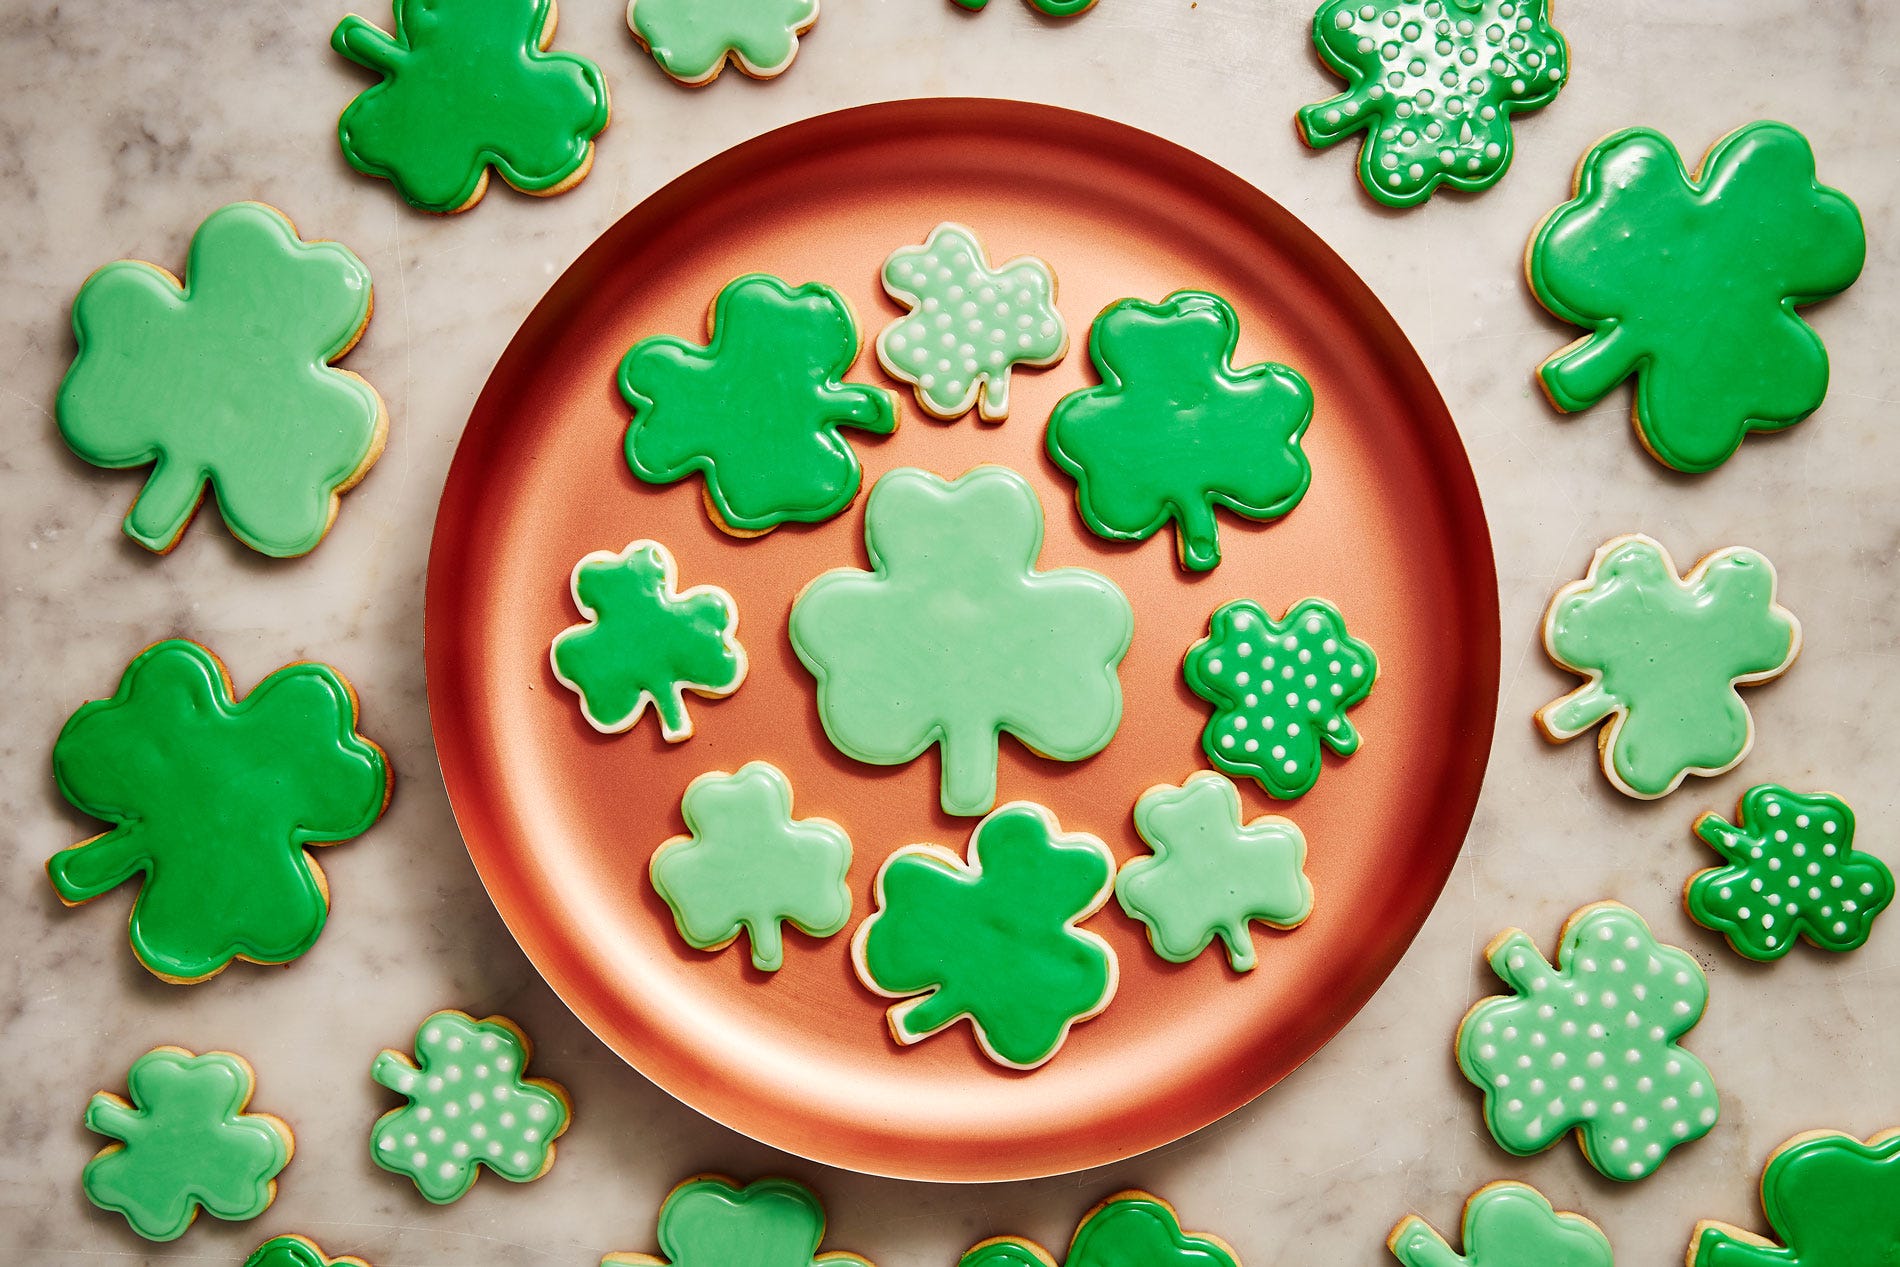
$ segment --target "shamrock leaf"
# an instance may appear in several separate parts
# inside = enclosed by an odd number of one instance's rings
[[[721,73],[730,58],[748,76],[761,79],[775,77],[789,68],[798,51],[799,37],[815,25],[819,15],[819,0],[629,0],[626,18],[635,38],[671,78],[691,86],[709,83]]]
[[[981,466],[952,482],[913,468],[894,471],[881,478],[868,500],[864,535],[873,570],[836,569],[814,579],[793,603],[788,631],[795,650],[817,681],[819,715],[831,743],[856,760],[887,765],[908,763],[934,744],[942,745],[941,805],[948,814],[982,815],[995,801],[999,734],[1008,730],[1047,759],[1076,762],[1103,749],[1119,726],[1122,699],[1117,670],[1133,635],[1132,607],[1112,581],[1087,569],[1036,570],[1044,530],[1040,503],[1023,477],[1003,467]]]
[[[937,845],[909,845],[887,857],[876,878],[876,911],[858,927],[852,946],[859,978],[877,994],[904,1000],[887,1010],[891,1032],[901,1045],[920,1041],[968,1016],[984,1053],[999,1064],[1033,1070],[1053,1057],[1073,1024],[1099,1014],[1114,996],[1119,973],[1115,953],[1101,937],[1076,927],[1104,904],[1114,883],[1114,858],[1103,841],[1083,833],[1062,834],[1049,810],[1027,802],[1012,802],[979,821],[969,842],[967,862]]]
[[[112,699],[84,704],[68,720],[53,748],[54,774],[61,793],[79,810],[115,824],[115,829],[54,854],[46,868],[62,902],[82,904],[137,876],[143,878],[128,925],[132,950],[147,969],[172,982],[193,982],[215,975],[236,958],[268,964],[293,960],[313,946],[328,916],[328,885],[305,847],[347,840],[367,830],[382,814],[390,789],[390,771],[381,749],[355,732],[357,701],[349,685],[329,666],[303,662],[277,670],[241,701],[235,700],[223,665],[209,650],[187,640],[170,640],[150,646],[129,664]]]
[[[1240,1267],[1232,1247],[1215,1237],[1183,1232],[1172,1206],[1146,1192],[1131,1190],[1115,1194],[1094,1208],[1080,1223],[1070,1245],[1064,1267]],[[1003,1236],[981,1243],[963,1255],[958,1267],[1054,1267],[1055,1257],[1032,1242]]]
[[[1587,684],[1538,710],[1536,720],[1548,739],[1562,743],[1610,719],[1600,745],[1603,770],[1618,791],[1651,800],[1672,792],[1687,774],[1718,775],[1736,766],[1753,746],[1753,718],[1735,687],[1776,678],[1792,664],[1802,643],[1799,621],[1776,601],[1776,575],[1768,559],[1751,550],[1729,547],[1703,558],[1686,577],[1680,577],[1667,551],[1650,537],[1631,535],[1613,539],[1597,549],[1586,577],[1557,591],[1546,614],[1543,637],[1548,654],[1560,667],[1589,678]]]
[[[864,1259],[846,1252],[817,1253],[825,1230],[825,1214],[815,1195],[804,1186],[788,1179],[763,1179],[742,1188],[724,1176],[701,1175],[679,1184],[667,1197],[658,1216],[658,1239],[663,1257],[632,1253],[610,1253],[603,1258],[601,1267],[822,1267],[826,1264],[870,1266]]]
[[[634,345],[620,364],[620,390],[634,411],[624,445],[632,473],[651,484],[672,483],[697,473],[704,477],[706,504],[720,528],[740,535],[758,535],[786,522],[820,522],[839,513],[854,500],[862,477],[858,458],[838,430],[845,425],[885,435],[897,428],[894,397],[885,389],[841,382],[859,352],[859,333],[850,309],[838,291],[817,282],[792,287],[774,277],[751,273],[728,284],[715,300],[708,319],[710,342],[703,347],[669,336],[654,336]]]
[[[127,1072],[128,1100],[103,1091],[94,1095],[85,1113],[86,1128],[117,1140],[89,1160],[82,1175],[82,1190],[96,1206],[123,1214],[135,1233],[151,1241],[170,1241],[182,1235],[202,1208],[220,1219],[239,1221],[257,1218],[275,1199],[275,1177],[289,1161],[293,1145],[289,1128],[274,1116],[244,1112],[256,1087],[253,1071],[243,1059],[224,1051],[196,1055],[178,1047],[162,1046],[139,1057]]]
[[[1731,457],[1749,431],[1782,430],[1802,420],[1822,403],[1829,378],[1825,346],[1794,309],[1839,293],[1853,283],[1862,268],[1867,243],[1859,212],[1844,194],[1817,182],[1813,152],[1804,136],[1783,124],[1758,121],[1731,134],[1711,149],[1695,177],[1687,174],[1671,141],[1641,127],[1616,133],[1593,148],[1579,166],[1574,198],[1549,213],[1531,241],[1526,263],[1533,292],[1552,314],[1592,332],[1544,361],[1538,376],[1553,405],[1566,413],[1590,407],[1631,374],[1637,376],[1633,420],[1644,444],[1659,461],[1684,472],[1707,472]]]
[[[1771,1157],[1761,1179],[1761,1202],[1771,1228],[1781,1245],[1731,1225],[1705,1220],[1696,1224],[1688,1257],[1689,1267],[1888,1267],[1900,1259],[1900,1130],[1890,1130],[1865,1142],[1834,1132],[1809,1133],[1788,1141]]]
[[[338,134],[345,158],[360,172],[390,180],[411,206],[440,214],[471,208],[486,192],[490,165],[516,190],[545,196],[563,192],[584,178],[593,162],[593,139],[607,126],[610,109],[607,87],[597,64],[575,54],[547,52],[555,30],[555,0],[393,0],[394,37],[352,13],[333,30],[331,44],[340,55],[383,76],[380,82],[358,95],[340,115]]]
[[[326,1257],[318,1246],[306,1237],[292,1234],[274,1237],[261,1245],[245,1260],[244,1267],[370,1267],[361,1258],[350,1256],[335,1258]]]
[[[1553,102],[1565,82],[1568,58],[1567,41],[1549,22],[1549,0],[1325,0],[1314,16],[1313,39],[1323,63],[1351,85],[1345,93],[1298,110],[1297,125],[1306,144],[1321,149],[1364,130],[1359,162],[1361,183],[1375,199],[1392,207],[1410,207],[1427,200],[1441,184],[1472,193],[1496,184],[1510,164],[1513,146],[1512,115],[1536,110]]]
[[[210,485],[226,525],[246,546],[276,558],[303,555],[320,543],[335,517],[340,495],[361,479],[383,450],[387,419],[381,399],[361,377],[329,366],[354,345],[370,318],[372,285],[362,261],[338,242],[303,242],[283,214],[259,203],[227,205],[206,218],[193,236],[185,282],[150,264],[126,259],[106,265],[88,278],[74,302],[72,317],[78,352],[59,389],[56,409],[60,432],[71,449],[90,464],[114,469],[154,465],[123,524],[127,536],[162,554],[173,548]]]
[[[563,630],[554,639],[549,653],[555,678],[581,696],[582,715],[596,731],[619,734],[635,727],[651,702],[667,742],[685,741],[694,731],[683,700],[685,691],[716,698],[730,695],[742,684],[748,667],[745,653],[736,638],[738,610],[729,592],[709,584],[677,591],[677,568],[670,552],[657,542],[641,539],[618,552],[594,551],[577,562],[569,581],[574,603],[587,622]]]
[[[1090,353],[1101,384],[1071,392],[1059,401],[1050,418],[1046,441],[1051,458],[1076,481],[1078,511],[1093,533],[1114,541],[1145,541],[1172,519],[1176,525],[1178,559],[1188,570],[1209,571],[1221,561],[1215,505],[1253,519],[1276,519],[1296,507],[1310,483],[1310,465],[1299,443],[1312,418],[1312,390],[1296,371],[1271,362],[1234,369],[1239,319],[1225,299],[1203,292],[1180,290],[1158,305],[1125,298],[1098,315],[1090,334]]]
[[[1542,1194],[1522,1183],[1502,1181],[1486,1185],[1470,1197],[1464,1209],[1462,1238],[1466,1252],[1458,1255],[1440,1234],[1421,1218],[1407,1215],[1388,1236],[1388,1249],[1406,1267],[1614,1267],[1610,1242],[1598,1226],[1581,1215],[1556,1211]]]
[[[1027,0],[1044,15],[1060,17],[1071,16],[1082,13],[1093,6],[1096,0]],[[986,7],[988,0],[955,0],[960,6],[973,11],[980,11]]]

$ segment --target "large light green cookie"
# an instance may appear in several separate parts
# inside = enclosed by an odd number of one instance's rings
[[[1501,1181],[1488,1184],[1471,1195],[1465,1206],[1462,1231],[1464,1253],[1454,1251],[1443,1236],[1422,1219],[1410,1214],[1396,1225],[1386,1241],[1390,1252],[1406,1267],[1613,1267],[1613,1253],[1608,1239],[1597,1225],[1580,1215],[1557,1211],[1541,1193],[1522,1183]]]
[[[798,53],[799,37],[817,23],[820,0],[628,0],[627,21],[636,39],[672,79],[691,85],[707,84],[718,76],[729,60],[752,78],[772,78],[787,70]]]

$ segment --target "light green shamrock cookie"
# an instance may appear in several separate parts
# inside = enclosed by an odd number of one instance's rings
[[[1900,1129],[1888,1129],[1863,1142],[1851,1136],[1831,1131],[1806,1132],[1785,1142],[1771,1157],[1760,1179],[1760,1201],[1774,1238],[1708,1219],[1697,1222],[1686,1258],[1687,1267],[1884,1267],[1900,1260]]]
[[[1063,1267],[1241,1267],[1232,1246],[1209,1234],[1183,1232],[1172,1205],[1145,1191],[1127,1190],[1110,1196],[1086,1214],[1074,1233]],[[1013,1237],[995,1237],[978,1244],[962,1256],[958,1267],[1054,1267],[1057,1257],[1033,1242]]]
[[[601,1260],[604,1267],[871,1267],[866,1259],[844,1251],[819,1252],[825,1229],[824,1210],[811,1190],[789,1179],[763,1179],[741,1188],[735,1181],[719,1175],[698,1175],[679,1184],[667,1197],[658,1216],[659,1256],[637,1253],[609,1253]]]
[[[1417,1215],[1408,1215],[1395,1226],[1386,1241],[1390,1252],[1406,1267],[1613,1267],[1613,1253],[1608,1239],[1595,1223],[1578,1214],[1557,1211],[1542,1194],[1522,1182],[1498,1181],[1485,1185],[1467,1199],[1462,1222],[1463,1255],[1453,1250],[1443,1236]]]
[[[244,1267],[370,1267],[362,1258],[351,1255],[335,1258],[327,1257],[316,1243],[305,1236],[290,1234],[274,1237],[262,1244],[245,1260]]]
[[[819,0],[629,0],[626,18],[634,36],[667,75],[684,84],[703,85],[718,77],[729,60],[749,76],[760,79],[773,78],[788,69],[798,52],[799,38],[817,23],[820,7]]]

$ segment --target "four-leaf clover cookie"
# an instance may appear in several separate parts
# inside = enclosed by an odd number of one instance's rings
[[[1209,1234],[1183,1232],[1172,1205],[1145,1191],[1127,1190],[1110,1196],[1087,1213],[1076,1228],[1062,1267],[1241,1267],[1232,1246]],[[978,1244],[962,1256],[958,1267],[1055,1267],[1056,1257],[1033,1242],[1013,1237],[995,1237]]]
[[[1864,1142],[1834,1131],[1807,1132],[1787,1141],[1772,1155],[1760,1179],[1760,1199],[1773,1239],[1718,1221],[1697,1222],[1687,1256],[1688,1267],[1882,1267],[1900,1260],[1900,1129],[1889,1129]]]
[[[604,1267],[871,1267],[867,1260],[845,1251],[818,1252],[825,1230],[825,1213],[811,1190],[790,1179],[766,1178],[742,1187],[724,1176],[700,1174],[677,1185],[662,1204],[656,1234],[662,1254],[609,1253],[601,1260]]]
[[[274,1237],[259,1246],[245,1261],[243,1267],[370,1267],[362,1258],[351,1255],[334,1258],[327,1257],[315,1242],[301,1235],[289,1234]]]
[[[1607,1237],[1595,1223],[1578,1214],[1557,1211],[1541,1193],[1522,1182],[1500,1181],[1485,1185],[1467,1199],[1462,1220],[1463,1254],[1456,1253],[1441,1234],[1416,1215],[1408,1215],[1394,1227],[1386,1242],[1391,1253],[1405,1267],[1613,1267],[1613,1253]]]
[[[788,69],[798,53],[799,38],[818,22],[820,0],[628,0],[627,21],[633,35],[666,74],[678,82],[696,86],[712,82],[730,61],[753,79],[773,78]]]

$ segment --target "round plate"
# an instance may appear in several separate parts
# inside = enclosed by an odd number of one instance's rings
[[[1493,731],[1499,618],[1487,527],[1461,443],[1427,372],[1388,314],[1341,260],[1286,211],[1229,172],[1156,137],[1087,115],[1010,101],[934,99],[864,106],[791,125],[738,146],[679,178],[621,219],[568,270],[530,316],[494,370],[459,445],[438,513],[428,577],[426,642],[432,720],[447,788],[473,860],[508,926],[555,990],[602,1039],[660,1086],[727,1126],[797,1154],[861,1171],[932,1180],[1005,1180],[1082,1169],[1180,1138],[1257,1096],[1319,1048],[1375,992],[1430,911],[1469,824]],[[1375,691],[1352,715],[1365,744],[1351,760],[1329,758],[1314,792],[1288,806],[1243,785],[1246,814],[1288,813],[1307,834],[1315,913],[1291,933],[1257,928],[1259,968],[1235,975],[1217,948],[1179,967],[1161,960],[1113,901],[1088,923],[1120,956],[1120,993],[1040,1070],[1021,1074],[986,1061],[965,1022],[908,1049],[889,1037],[880,1000],[854,978],[847,933],[820,942],[788,930],[783,970],[754,972],[742,943],[715,955],[686,948],[646,877],[649,854],[682,827],[678,797],[693,776],[763,758],[788,772],[798,815],[835,819],[853,838],[853,925],[870,910],[874,871],[900,845],[935,841],[961,853],[974,822],[941,813],[934,752],[902,768],[859,765],[831,748],[785,628],[792,599],[831,566],[865,566],[862,500],[829,522],[741,541],[708,522],[698,481],[652,488],[632,477],[621,455],[628,410],[616,391],[616,364],[631,343],[659,332],[704,339],[707,305],[726,281],[752,270],[836,285],[858,312],[866,346],[852,377],[900,389],[902,426],[887,440],[847,431],[870,481],[900,465],[954,476],[987,461],[1015,467],[1038,489],[1048,522],[1042,566],[1085,565],[1107,573],[1134,601],[1137,632],[1120,672],[1127,703],[1119,734],[1095,759],[1062,765],[1004,741],[998,800],[1034,799],[1127,857],[1142,851],[1129,814],[1142,790],[1200,770],[1205,707],[1183,684],[1180,661],[1219,603],[1251,596],[1276,613],[1309,594],[1332,599],[1381,659]],[[1237,364],[1285,361],[1314,386],[1310,493],[1283,521],[1258,525],[1221,512],[1222,564],[1205,576],[1179,570],[1169,530],[1138,546],[1102,542],[1080,524],[1070,484],[1044,454],[1044,421],[1060,395],[1094,381],[1085,347],[1091,318],[1111,301],[1190,287],[1225,295],[1242,318]],[[681,585],[717,584],[735,595],[751,674],[728,700],[688,697],[695,737],[669,746],[649,719],[619,737],[594,733],[548,666],[550,639],[578,619],[567,590],[576,559],[647,536],[678,557]],[[951,218],[975,228],[994,261],[1037,253],[1055,268],[1073,347],[1056,368],[1015,373],[1006,423],[933,422],[877,364],[869,342],[900,310],[878,286],[884,256]]]

